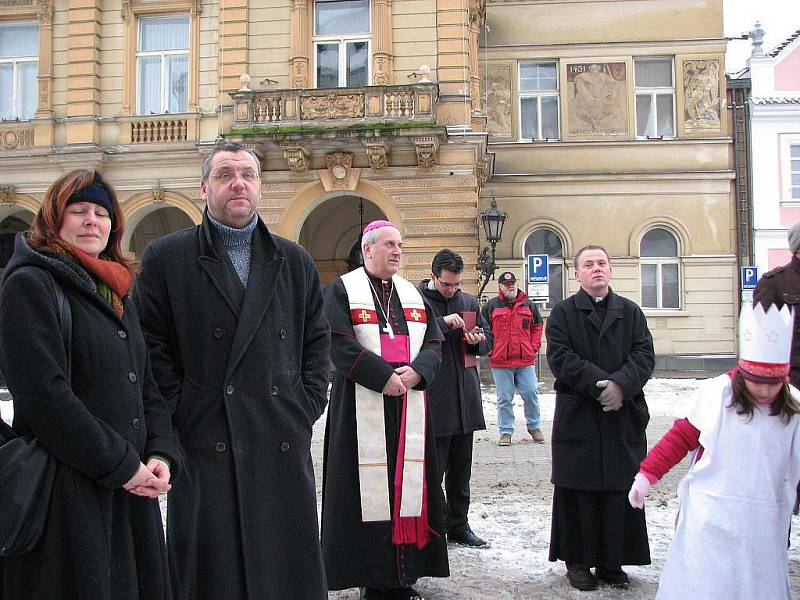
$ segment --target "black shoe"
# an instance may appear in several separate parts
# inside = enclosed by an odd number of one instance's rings
[[[424,600],[423,596],[412,587],[410,586],[404,586],[404,587],[386,590],[386,598],[390,598],[394,600]]]
[[[487,545],[487,542],[474,534],[470,528],[457,532],[451,532],[447,534],[448,542],[473,547],[482,547]]]
[[[613,569],[609,569],[601,567],[598,567],[594,569],[596,577],[601,581],[615,588],[626,589],[629,587],[629,577],[621,568]]]
[[[567,569],[567,577],[571,585],[575,588],[581,591],[590,591],[598,589],[599,585],[598,581],[588,568],[577,568],[573,567]]]
[[[394,596],[389,594],[388,591],[378,588],[361,587],[360,590],[360,594],[359,596],[360,600],[388,600],[394,598]]]

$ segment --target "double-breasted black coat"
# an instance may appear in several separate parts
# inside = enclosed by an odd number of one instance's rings
[[[642,389],[652,373],[655,361],[652,339],[643,313],[635,303],[609,290],[606,318],[601,321],[594,309],[590,296],[582,290],[553,307],[546,324],[547,360],[555,378],[556,402],[552,435],[552,484],[571,489],[597,491],[627,491],[646,453],[646,429],[649,419],[649,412]],[[621,410],[604,412],[597,399],[602,390],[596,387],[597,380],[613,379],[625,393]]]
[[[329,335],[317,270],[308,254],[298,245],[271,234],[260,219],[253,235],[248,286],[244,289],[207,215],[201,225],[153,241],[143,254],[141,272],[135,283],[134,295],[151,352],[155,377],[171,410],[172,418],[185,458],[183,475],[174,482],[168,504],[167,541],[176,599],[214,598],[258,600],[285,598],[308,600],[327,597],[319,539],[314,474],[310,450],[313,424],[323,412],[326,402]]]
[[[459,435],[485,429],[479,375],[476,367],[464,368],[464,353],[475,355],[488,355],[492,347],[492,334],[489,326],[482,314],[477,299],[459,290],[452,298],[447,299],[436,289],[429,289],[427,279],[419,284],[419,291],[428,300],[436,315],[437,323],[443,334],[444,340],[442,344],[442,360],[436,377],[428,388],[429,405],[433,418],[434,431],[437,437]],[[478,345],[463,344],[463,329],[450,329],[442,317],[455,313],[463,314],[465,312],[475,312],[477,325],[483,328],[487,339]]]
[[[13,430],[22,435],[33,433],[58,463],[43,539],[26,555],[2,559],[0,597],[6,600],[44,600],[73,598],[83,600],[162,600],[171,598],[161,517],[157,500],[135,496],[121,488],[150,456],[159,455],[169,460],[173,476],[180,472],[180,457],[165,403],[153,381],[148,355],[133,303],[123,298],[124,314],[120,319],[99,292],[93,280],[81,266],[67,258],[42,254],[31,249],[20,233],[0,291],[0,360],[14,403]],[[59,283],[70,303],[72,317],[71,382],[53,283],[48,271]]]

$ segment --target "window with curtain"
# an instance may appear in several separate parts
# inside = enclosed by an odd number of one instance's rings
[[[370,0],[316,0],[314,4],[314,42],[316,87],[321,88],[365,86],[369,84],[370,43],[371,31]]]
[[[559,99],[557,62],[549,62],[520,62],[519,67],[519,91],[521,132],[520,138],[526,140],[559,139]]]
[[[654,138],[675,138],[675,92],[673,58],[643,58],[634,60],[634,88],[636,111],[636,136],[643,139]]]
[[[32,119],[37,109],[37,88],[39,45],[39,30],[37,22],[0,22],[0,119],[10,120],[14,119],[27,120]]]
[[[178,16],[144,17],[139,20],[139,28],[137,50],[137,111],[139,115],[188,112],[189,15]]]
[[[680,289],[678,249],[677,240],[673,233],[663,228],[655,228],[648,231],[643,237],[640,244],[641,296],[641,304],[642,308],[661,309],[680,309]]]
[[[791,175],[791,199],[800,199],[800,144],[792,144],[790,147],[790,159],[791,163],[790,167]]]
[[[552,231],[545,228],[540,228],[531,233],[525,241],[524,252],[525,257],[532,254],[548,254],[549,292],[549,298],[546,308],[551,308],[560,301],[564,299],[564,269],[563,246],[561,239]]]

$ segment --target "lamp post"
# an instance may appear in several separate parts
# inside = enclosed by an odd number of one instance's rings
[[[490,279],[494,279],[494,274],[497,268],[495,257],[496,245],[501,239],[504,224],[508,216],[507,212],[502,212],[498,210],[496,199],[492,198],[489,209],[480,214],[480,218],[486,239],[491,246],[491,251],[488,246],[484,246],[479,255],[477,269],[479,272],[479,281],[482,282],[477,296],[480,297]]]

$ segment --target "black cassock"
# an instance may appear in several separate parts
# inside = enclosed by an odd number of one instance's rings
[[[332,332],[331,358],[336,370],[331,392],[326,429],[324,451],[322,524],[322,545],[329,590],[336,590],[357,587],[393,588],[412,584],[422,576],[448,577],[449,571],[443,517],[443,500],[437,476],[435,437],[432,432],[430,410],[426,411],[425,474],[430,540],[422,550],[408,544],[397,546],[391,541],[392,525],[390,521],[362,522],[359,485],[354,382],[374,391],[381,391],[397,365],[386,361],[363,348],[355,338],[346,291],[340,278],[325,290],[325,308]],[[417,389],[428,387],[435,376],[441,359],[440,347],[442,336],[431,308],[426,301],[427,329],[421,350],[411,365],[422,377]],[[388,463],[387,476],[392,512],[394,508],[394,480],[402,404],[402,398],[384,396],[384,413]],[[407,335],[408,331],[396,291],[392,294],[388,315],[394,333]],[[369,277],[385,308],[391,290],[378,279]],[[376,301],[376,309],[382,332],[387,322]]]

